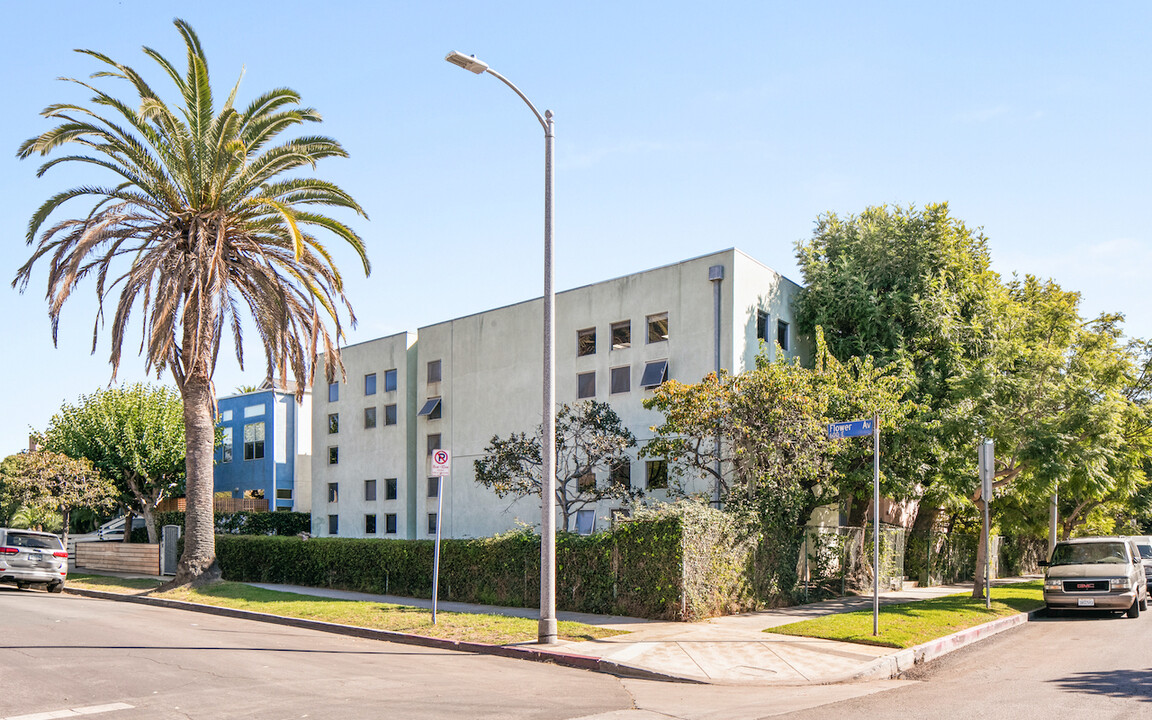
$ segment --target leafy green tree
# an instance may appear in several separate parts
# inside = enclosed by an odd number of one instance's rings
[[[20,464],[19,455],[11,455],[0,461],[0,527],[12,526],[13,519],[21,508],[21,497],[17,492],[10,479],[15,477],[19,470]]]
[[[63,521],[64,541],[67,545],[70,512],[77,508],[107,508],[113,505],[117,493],[114,484],[104,476],[86,459],[75,459],[62,454],[42,450],[10,456],[5,483],[15,496],[20,498],[21,504],[37,509],[60,513]]]
[[[613,470],[630,460],[626,450],[636,445],[635,437],[624,425],[609,404],[592,400],[563,406],[558,410],[556,420],[556,501],[562,515],[562,528],[571,531],[576,511],[604,500],[622,500],[629,502],[641,496],[643,491],[612,478]],[[542,493],[541,454],[538,428],[536,437],[516,432],[505,438],[493,437],[481,458],[474,461],[475,482],[494,491],[498,497],[525,497]],[[596,478],[597,472],[606,476],[602,481]]]
[[[149,371],[170,371],[182,398],[186,443],[186,493],[188,504],[184,550],[173,585],[217,579],[213,526],[214,371],[220,346],[231,335],[238,360],[243,364],[241,329],[245,316],[251,319],[268,365],[267,377],[294,376],[298,390],[310,385],[319,345],[326,355],[329,380],[340,367],[341,305],[355,322],[333,257],[312,231],[325,230],[348,244],[369,272],[363,241],[349,226],[315,208],[339,208],[363,215],[361,207],[337,185],[302,174],[323,158],[347,156],[335,139],[308,135],[273,144],[286,129],[322,119],[314,109],[299,107],[299,94],[284,87],[261,94],[242,110],[234,106],[239,83],[218,106],[201,41],[185,21],[174,21],[187,49],[187,70],[183,73],[154,49],[143,49],[175,87],[181,106],[169,106],[136,70],[93,50],[80,50],[102,66],[95,79],[125,81],[138,98],[126,102],[83,80],[71,81],[92,93],[90,105],[59,103],[42,111],[56,126],[20,145],[19,157],[46,156],[69,144],[77,153],[54,157],[40,168],[41,175],[60,165],[82,164],[110,174],[109,186],[83,185],[55,194],[31,216],[27,238],[36,248],[12,284],[25,290],[38,260],[48,262],[47,300],[54,338],[63,305],[84,279],[94,276],[97,302],[94,344],[105,318],[103,300],[120,289],[111,324],[111,365],[114,378],[134,308],[142,321],[142,350]],[[92,207],[45,227],[45,222],[70,200],[92,198]]]
[[[185,469],[185,443],[182,402],[176,392],[168,388],[135,384],[120,388],[106,389],[81,397],[75,405],[65,404],[51,419],[41,439],[44,449],[90,460],[96,468],[116,483],[122,499],[132,511],[144,517],[150,543],[158,542],[155,518],[156,508],[164,498],[182,492]]]

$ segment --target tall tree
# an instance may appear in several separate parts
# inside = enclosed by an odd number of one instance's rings
[[[36,262],[49,257],[47,296],[54,340],[62,307],[83,280],[94,275],[98,305],[93,346],[104,320],[103,301],[119,287],[111,328],[111,365],[114,379],[134,307],[142,319],[142,349],[149,372],[170,371],[184,403],[187,505],[185,547],[173,585],[217,579],[213,527],[214,372],[220,347],[231,334],[238,360],[243,363],[242,325],[250,317],[268,363],[267,377],[294,375],[299,393],[311,382],[319,344],[328,359],[329,380],[339,366],[342,306],[355,322],[335,260],[311,231],[324,229],[350,245],[368,274],[369,265],[362,240],[348,225],[313,208],[334,207],[365,214],[351,196],[334,184],[302,174],[322,159],[348,155],[334,139],[310,135],[272,144],[281,133],[297,125],[321,120],[316,110],[300,107],[297,92],[282,87],[259,95],[244,110],[233,107],[239,82],[218,108],[203,47],[190,25],[179,19],[174,23],[187,49],[187,69],[183,74],[156,50],[143,48],[175,86],[182,107],[170,107],[137,71],[93,50],[79,50],[103,66],[93,78],[125,81],[139,99],[125,102],[83,80],[71,81],[93,93],[90,106],[68,103],[50,105],[42,114],[58,124],[21,145],[18,156],[47,155],[67,145],[79,147],[77,153],[56,157],[40,167],[40,175],[61,164],[94,165],[113,176],[109,186],[83,185],[54,195],[32,215],[26,237],[35,250],[12,284],[25,290]],[[92,208],[42,229],[49,218],[73,198],[94,198]]]
[[[64,542],[67,546],[70,513],[75,509],[83,507],[98,509],[112,506],[117,493],[113,482],[104,476],[86,459],[75,459],[62,454],[41,450],[8,457],[11,462],[7,471],[6,484],[22,504],[41,509],[60,513],[62,517]]]
[[[635,438],[609,404],[593,400],[560,407],[556,419],[556,501],[562,515],[564,530],[573,530],[572,523],[578,510],[605,500],[632,500],[640,496],[642,491],[612,476],[614,470],[630,460],[626,450],[636,445]],[[500,497],[523,497],[542,493],[539,429],[535,436],[515,432],[506,438],[494,436],[481,457],[474,461],[476,483],[491,489]],[[596,473],[606,476],[598,481]]]
[[[125,504],[144,517],[150,543],[156,543],[158,536],[155,521],[155,509],[165,497],[178,494],[183,490],[185,467],[185,441],[182,404],[178,395],[169,388],[136,384],[125,387],[103,390],[81,397],[75,405],[65,404],[51,419],[41,439],[44,449],[87,459],[106,476],[115,481]]]
[[[22,497],[10,480],[18,473],[20,466],[20,455],[11,455],[0,461],[0,527],[8,527],[12,525],[13,519],[21,508]]]

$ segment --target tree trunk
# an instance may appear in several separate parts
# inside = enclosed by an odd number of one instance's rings
[[[184,536],[184,550],[179,562],[175,578],[165,587],[173,587],[190,584],[198,586],[219,580],[221,573],[216,560],[214,540],[213,495],[213,471],[215,436],[215,409],[213,405],[210,379],[201,372],[193,371],[185,380],[181,387],[186,443],[186,506]]]
[[[915,569],[916,576],[923,587],[931,584],[931,558],[938,556],[939,551],[935,544],[934,529],[943,510],[939,507],[931,507],[921,501],[908,540],[908,547],[916,548],[916,557],[906,558],[906,563],[910,560]]]
[[[65,506],[61,509],[63,520],[63,545],[66,551],[67,550],[69,533],[70,515],[70,508]]]
[[[154,507],[149,502],[145,501],[142,506],[142,513],[145,521],[145,525],[148,537],[148,543],[153,544],[158,543],[158,535],[157,531]]]
[[[131,543],[131,530],[135,517],[135,513],[133,509],[129,508],[126,511],[124,523],[124,530],[121,542],[124,543]]]

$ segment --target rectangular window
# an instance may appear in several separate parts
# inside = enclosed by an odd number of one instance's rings
[[[613,350],[629,348],[631,344],[630,321],[623,321],[611,324],[611,341]]]
[[[337,402],[339,399],[339,387],[338,382],[330,382],[328,389],[328,398],[329,402]]]
[[[652,388],[660,385],[667,380],[667,360],[659,360],[647,362],[640,384],[642,388]]]
[[[653,460],[647,462],[647,488],[651,490],[654,489],[667,489],[668,485],[668,469],[666,460]]]
[[[230,410],[225,410],[221,412],[221,422],[230,422],[233,417],[233,411],[229,409]]]
[[[339,495],[337,482],[329,482],[328,485],[328,503],[334,503],[338,502],[338,495]]]
[[[384,423],[386,426],[391,425],[396,425],[398,421],[397,416],[397,406],[394,404],[384,405]]]
[[[260,459],[264,458],[265,422],[259,422],[244,425],[244,460]]]
[[[365,395],[372,395],[376,394],[377,385],[376,382],[376,373],[365,374]]]
[[[789,325],[787,322],[780,320],[777,324],[777,342],[784,351],[789,351]]]
[[[433,361],[429,361],[427,365],[427,383],[435,383],[440,382],[442,378],[441,371],[441,360],[435,360]]]
[[[375,501],[377,498],[377,481],[374,479],[364,480],[364,497],[365,501]]]
[[[373,535],[377,533],[376,524],[376,514],[365,514],[365,529],[364,531],[366,535]]]
[[[577,488],[578,492],[593,491],[596,486],[596,478],[594,472],[588,472],[577,478]]]
[[[577,356],[586,356],[595,354],[596,350],[596,332],[595,327],[578,331],[577,346]]]
[[[332,413],[328,415],[328,434],[335,434],[339,432],[339,418],[338,413]]]
[[[385,479],[385,500],[396,500],[398,495],[398,482],[396,478]]]
[[[328,535],[338,535],[339,521],[338,515],[333,514],[328,516]]]
[[[385,514],[385,534],[397,534],[397,514]]]
[[[580,373],[577,377],[578,385],[578,399],[594,398],[596,393],[595,372]]]
[[[769,314],[764,310],[757,310],[756,331],[756,335],[759,340],[767,342],[769,338],[768,336]]]
[[[427,454],[431,455],[433,451],[441,448],[441,434],[429,434],[427,437]]]
[[[377,425],[377,409],[374,407],[369,407],[364,409],[364,427],[367,429],[375,428]]]
[[[265,414],[265,406],[262,402],[261,404],[253,405],[245,407],[243,414],[245,418],[261,416]]]
[[[440,419],[442,415],[441,404],[441,398],[437,397],[432,397],[427,400],[418,413],[418,416],[424,416],[431,420],[434,419]]]
[[[669,333],[669,327],[668,312],[652,315],[647,317],[647,343],[653,343],[667,341]]]
[[[613,483],[621,485],[627,488],[631,487],[631,462],[627,459],[613,467],[609,480]]]
[[[289,488],[278,488],[276,491],[276,499],[284,499],[291,500],[293,496],[293,490]]]
[[[431,498],[435,498],[439,496],[440,482],[440,477],[429,477],[427,480],[427,497]]]
[[[394,392],[397,388],[397,369],[391,369],[384,372],[384,392]]]
[[[339,460],[339,450],[338,446],[332,446],[328,448],[328,465],[334,465],[338,464]]]
[[[222,462],[227,463],[231,462],[233,457],[233,427],[225,427],[222,431]]]
[[[594,532],[595,526],[595,511],[590,509],[578,510],[576,514],[576,532],[580,535],[590,535]]]
[[[435,535],[437,531],[437,522],[438,518],[436,513],[428,513],[427,520],[427,526],[428,534]]]
[[[630,365],[621,367],[611,368],[610,373],[610,390],[611,394],[626,393],[630,391]]]

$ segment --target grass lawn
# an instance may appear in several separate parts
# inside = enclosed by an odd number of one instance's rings
[[[240,583],[224,581],[207,587],[194,590],[182,588],[162,593],[148,593],[153,597],[246,610],[277,615],[455,640],[499,645],[537,640],[538,622],[534,619],[469,613],[437,612],[437,625],[431,624],[431,610],[399,605],[334,599],[263,589]],[[158,586],[159,582],[151,579],[127,580],[110,577],[72,574],[69,578],[68,586],[129,594],[141,594]],[[558,624],[559,639],[578,641],[620,635],[621,631],[561,620]]]
[[[871,610],[831,615],[768,629],[764,632],[819,638],[899,648],[907,648],[1000,618],[1034,610],[1044,606],[1041,580],[993,587],[991,608],[986,610],[984,599],[973,599],[967,594],[951,595],[922,601],[880,606],[879,611],[879,635],[872,636],[873,614]]]

